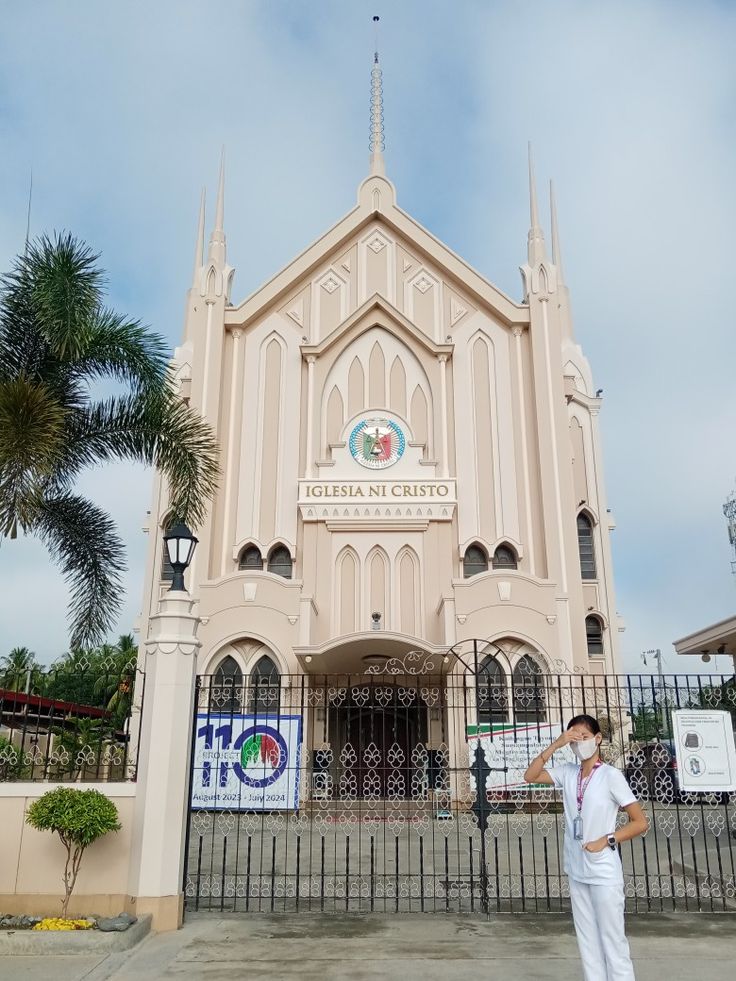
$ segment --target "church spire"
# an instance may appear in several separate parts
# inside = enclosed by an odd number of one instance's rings
[[[562,258],[560,245],[555,194],[553,181],[550,180],[550,198],[551,220],[552,250],[552,258],[557,270],[557,278],[558,284],[562,285],[564,281]]]
[[[533,267],[546,258],[546,253],[543,233],[539,219],[535,177],[531,143],[528,143],[528,150],[529,187],[530,201],[530,229],[528,235],[528,264]]]
[[[199,279],[204,261],[205,212],[206,198],[205,188],[203,186],[201,194],[197,234],[195,250],[195,255],[192,284],[199,286]]]
[[[209,260],[221,265],[225,265],[226,249],[224,226],[224,199],[225,177],[225,151],[223,146],[221,157],[214,227],[210,238],[209,251]]]
[[[378,27],[379,17],[374,15],[373,20],[376,25],[376,39],[373,65],[371,73],[371,118],[369,147],[370,153],[370,175],[385,175],[385,170],[383,151],[385,147],[384,138],[382,72],[379,60],[378,47]]]

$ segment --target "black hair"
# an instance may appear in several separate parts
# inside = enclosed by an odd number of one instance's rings
[[[598,721],[592,716],[585,714],[581,714],[572,718],[567,725],[567,730],[568,730],[577,725],[582,725],[588,728],[594,736],[601,733],[601,728]]]

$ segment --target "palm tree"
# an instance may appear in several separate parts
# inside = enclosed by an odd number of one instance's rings
[[[62,728],[52,729],[53,741],[53,752],[59,759],[58,768],[63,773],[74,774],[74,780],[81,781],[86,770],[98,771],[102,763],[105,739],[112,735],[107,728],[104,720],[69,716],[65,719],[66,725]]]
[[[74,492],[74,483],[83,469],[113,460],[137,460],[160,470],[169,484],[172,516],[195,527],[202,520],[217,483],[217,443],[208,425],[178,397],[167,364],[165,343],[157,334],[103,306],[103,277],[96,254],[70,234],[39,238],[15,262],[13,270],[0,280],[0,538],[29,533],[40,538],[60,566],[72,590],[69,611],[72,647],[98,643],[114,622],[121,602],[120,575],[124,568],[124,549],[111,518],[93,503]],[[124,385],[124,394],[98,399],[91,390],[107,380]]]
[[[36,660],[36,655],[26,647],[15,647],[4,657],[0,661],[0,687],[8,691],[23,692],[27,690],[34,692],[39,688],[40,670]]]
[[[129,713],[133,697],[137,651],[137,646],[132,635],[128,634],[120,636],[115,646],[104,645],[99,651],[101,672],[94,685],[94,693],[101,700],[96,704],[101,704],[111,716],[115,725],[119,726],[123,724]]]

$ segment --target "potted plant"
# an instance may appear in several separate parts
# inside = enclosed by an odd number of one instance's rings
[[[38,830],[47,830],[57,833],[66,851],[66,859],[63,876],[65,894],[62,906],[61,918],[66,918],[70,898],[77,879],[82,858],[87,847],[107,833],[120,830],[117,808],[113,802],[97,790],[81,790],[68,787],[59,787],[46,793],[32,803],[27,810],[26,820],[29,825]]]

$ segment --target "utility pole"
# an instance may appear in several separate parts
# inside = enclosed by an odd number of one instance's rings
[[[652,658],[656,661],[657,667],[658,683],[659,703],[663,731],[666,723],[665,713],[666,699],[666,688],[664,678],[662,660],[662,654],[660,649],[653,649],[642,652],[641,656],[644,664],[648,665],[647,656]]]

